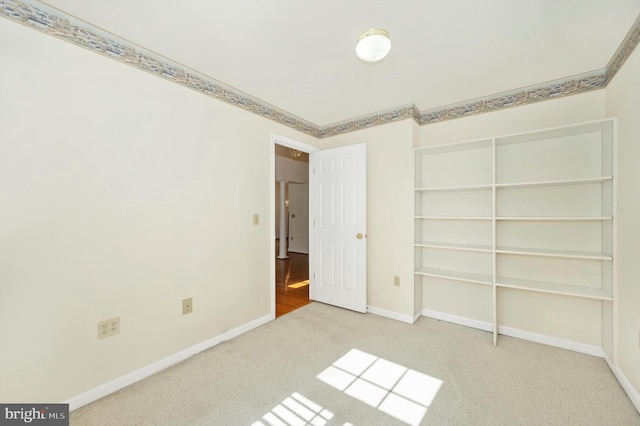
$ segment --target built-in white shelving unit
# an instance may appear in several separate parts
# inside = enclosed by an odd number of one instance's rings
[[[415,272],[419,285],[435,278],[441,282],[453,282],[484,286],[492,294],[489,298],[495,344],[501,322],[498,306],[501,288],[601,301],[602,348],[612,358],[614,331],[616,206],[615,169],[615,119],[610,119],[558,128],[460,143],[415,148]]]

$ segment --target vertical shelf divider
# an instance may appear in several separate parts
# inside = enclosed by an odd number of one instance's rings
[[[618,162],[617,131],[617,119],[612,119],[612,128],[610,137],[611,165],[611,174],[613,177],[611,188],[611,213],[613,218],[611,224],[612,229],[611,240],[611,253],[612,257],[611,264],[611,293],[613,300],[611,303],[611,338],[612,346],[610,355],[612,364],[617,365],[618,361],[617,349],[618,345],[618,308],[617,279],[618,275],[617,270],[617,261],[618,257],[617,248],[617,216],[618,218],[617,203]],[[606,338],[606,331],[603,326],[603,342]]]
[[[496,188],[497,176],[496,178],[497,170],[496,166],[497,162],[496,140],[493,137],[492,142],[492,224],[492,287],[493,309],[493,343],[495,347],[497,345],[498,331],[498,298],[496,282],[497,282],[497,256],[496,252],[497,242],[497,225],[496,221],[497,213],[497,197]]]

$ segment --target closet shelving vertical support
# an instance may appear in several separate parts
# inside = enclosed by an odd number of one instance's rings
[[[496,234],[497,229],[496,214],[496,166],[496,144],[495,139],[492,139],[492,208],[492,303],[492,317],[493,321],[492,326],[492,331],[493,345],[496,346],[498,337],[498,296],[496,284],[497,274]]]

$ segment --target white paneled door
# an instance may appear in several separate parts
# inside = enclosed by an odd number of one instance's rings
[[[310,154],[310,194],[311,200],[310,223],[312,227],[314,250],[312,285],[310,297],[317,301],[360,312],[367,312],[366,262],[366,144],[359,144],[345,147],[318,151]]]

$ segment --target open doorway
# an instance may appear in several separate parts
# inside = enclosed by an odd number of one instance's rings
[[[310,285],[309,274],[309,162],[309,153],[294,147],[282,145],[276,140],[274,145],[275,205],[274,213],[275,243],[275,317],[281,316],[310,303],[309,292]]]

